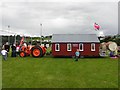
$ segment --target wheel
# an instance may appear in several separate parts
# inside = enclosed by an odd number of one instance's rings
[[[46,48],[42,47],[42,52],[43,50],[42,58],[46,53]]]
[[[43,52],[41,48],[40,47],[36,47],[36,46],[32,48],[31,51],[31,55],[34,57],[42,57]]]
[[[26,55],[24,51],[21,51],[20,53],[20,57],[25,57]]]

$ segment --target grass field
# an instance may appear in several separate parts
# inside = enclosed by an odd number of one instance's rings
[[[19,58],[21,57],[13,58],[9,57],[7,61],[2,61],[2,76],[3,74],[2,83],[2,87],[5,88],[118,88],[118,61],[117,59],[103,58],[87,58],[79,59],[78,63],[77,61],[76,63],[73,58],[55,58],[51,57],[35,58],[31,57]]]

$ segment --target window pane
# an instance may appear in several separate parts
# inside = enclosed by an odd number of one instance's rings
[[[60,49],[60,48],[59,44],[55,44],[55,51],[59,51]]]
[[[94,44],[92,44],[92,50],[94,50]]]
[[[93,42],[91,45],[91,51],[95,51],[95,44]]]
[[[56,48],[56,50],[59,50],[59,47],[57,43]]]
[[[83,44],[81,43],[80,42],[79,47],[80,51],[83,51]]]
[[[70,44],[68,44],[68,50],[70,50]]]
[[[67,44],[67,51],[71,51],[71,44]]]
[[[82,50],[83,46],[82,48],[82,44],[80,44],[80,50]]]

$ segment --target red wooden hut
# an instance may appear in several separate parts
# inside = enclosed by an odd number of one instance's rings
[[[52,39],[52,55],[56,57],[57,56],[75,56],[75,52],[78,48],[80,51],[80,56],[91,56],[98,57],[99,55],[99,48],[100,42],[98,38],[95,34],[53,34]]]

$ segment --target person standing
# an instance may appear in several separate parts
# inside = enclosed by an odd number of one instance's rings
[[[12,49],[12,53],[11,57],[16,57],[16,45],[14,43],[11,47]]]
[[[78,61],[78,59],[80,55],[79,49],[77,49],[75,53],[75,61]]]
[[[4,48],[9,54],[10,46],[7,41],[5,45],[4,44]]]
[[[19,56],[20,47],[17,43],[16,48],[16,55]]]
[[[3,59],[3,60],[7,60],[7,52],[3,47],[1,52]]]

